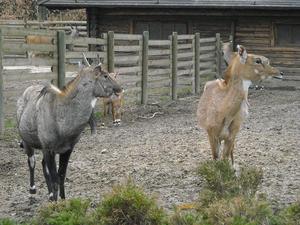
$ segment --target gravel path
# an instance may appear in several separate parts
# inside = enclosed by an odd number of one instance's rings
[[[108,126],[98,126],[96,135],[90,136],[88,128],[72,154],[67,175],[66,188],[67,197],[80,197],[89,198],[100,201],[104,193],[108,192],[113,185],[125,180],[130,177],[148,193],[157,196],[159,203],[168,210],[175,204],[191,202],[197,199],[198,193],[201,189],[201,180],[196,174],[196,170],[200,162],[210,159],[210,152],[207,138],[205,132],[196,128],[196,119],[195,115],[198,98],[194,96],[161,106],[154,106],[126,108],[122,125],[118,127],[111,126],[108,117],[105,121]],[[287,204],[296,200],[300,193],[300,98],[299,83],[289,88],[290,84],[282,82],[280,88],[270,88],[258,91],[250,90],[249,99],[250,105],[250,116],[245,122],[238,136],[234,154],[237,164],[245,164],[260,167],[264,172],[264,179],[260,191],[266,193],[268,198],[274,203]],[[27,159],[23,152],[18,148],[16,142],[8,138],[0,142],[1,159],[0,164],[0,217],[12,217],[22,219],[31,217],[41,205],[47,202],[47,193],[41,167],[41,154],[37,154],[36,183],[39,192],[31,198],[28,191],[29,185],[29,173],[27,167]],[[150,117],[155,112],[162,112],[153,118],[146,119],[140,117]]]

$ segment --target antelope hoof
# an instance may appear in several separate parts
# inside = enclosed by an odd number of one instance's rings
[[[36,187],[34,186],[32,188],[31,186],[29,190],[30,194],[36,194]]]

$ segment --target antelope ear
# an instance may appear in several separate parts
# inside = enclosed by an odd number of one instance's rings
[[[101,63],[95,67],[94,70],[94,71],[96,74],[97,75],[101,74],[103,72],[102,68]]]
[[[238,55],[239,53],[240,58],[240,62],[243,64],[245,64],[247,59],[247,55],[248,57],[245,47],[241,45],[237,45]]]

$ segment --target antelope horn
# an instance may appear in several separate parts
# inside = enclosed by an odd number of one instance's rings
[[[82,53],[83,55],[84,60],[85,64],[89,66],[90,67],[91,66],[86,57],[84,53]]]

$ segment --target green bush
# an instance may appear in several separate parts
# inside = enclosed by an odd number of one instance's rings
[[[2,218],[1,220],[0,218],[0,225],[16,225],[18,224],[14,221],[10,219],[6,218]]]
[[[165,224],[166,219],[166,215],[162,209],[158,207],[156,201],[152,198],[147,197],[145,193],[139,188],[130,181],[129,181],[124,185],[120,185],[115,187],[112,192],[106,196],[100,205],[96,209],[95,221],[100,221],[100,224],[107,225],[160,225]]]
[[[199,174],[205,181],[204,189],[200,192],[200,200],[203,206],[205,206],[214,201],[218,199],[225,198],[229,198],[241,195],[248,197],[252,197],[257,191],[258,186],[262,181],[263,175],[261,170],[256,168],[248,168],[242,167],[239,176],[235,175],[235,171],[228,160],[214,161],[208,161],[200,165],[198,171]]]
[[[36,225],[87,225],[91,224],[91,217],[88,212],[88,208],[90,204],[90,200],[72,199],[71,200],[61,201],[54,203],[49,204],[45,207],[41,208],[38,215],[31,224]]]
[[[300,201],[297,202],[287,207],[281,211],[280,215],[281,221],[282,219],[282,224],[287,225],[300,225]]]

